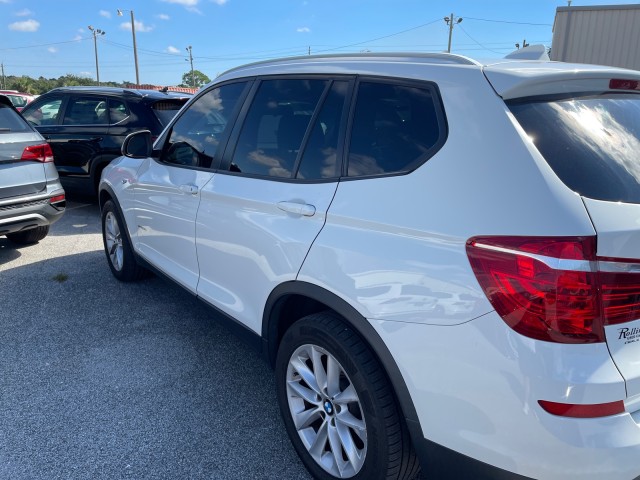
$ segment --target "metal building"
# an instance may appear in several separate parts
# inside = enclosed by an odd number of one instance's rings
[[[557,7],[553,30],[553,35],[550,59],[566,62],[585,63],[620,67],[640,70],[640,4],[631,4],[627,5]]]

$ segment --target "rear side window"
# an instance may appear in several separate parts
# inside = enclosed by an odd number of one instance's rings
[[[562,181],[570,188],[581,195],[598,200],[640,203],[640,95],[626,94],[607,94],[595,96],[547,100],[512,101],[507,104],[516,118],[547,162]]]
[[[169,123],[182,107],[186,102],[186,100],[175,100],[173,101],[159,101],[152,104],[152,109],[154,113],[160,122],[163,128]]]
[[[252,175],[287,178],[292,178],[295,170],[296,162],[303,140],[321,96],[329,84],[329,80],[319,79],[279,79],[262,81],[248,112],[241,131],[229,170]]]
[[[10,107],[0,103],[0,134],[7,133],[24,132],[31,131],[31,129],[21,116]]]
[[[444,118],[439,107],[440,103],[435,90],[430,87],[419,87],[378,82],[363,81],[359,84],[349,149],[348,166],[348,176],[364,176],[406,172],[416,167],[434,153],[444,139]]]

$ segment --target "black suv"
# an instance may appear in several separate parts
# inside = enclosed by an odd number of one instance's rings
[[[54,89],[41,96],[24,108],[22,114],[48,141],[54,153],[56,167],[65,186],[96,193],[102,170],[113,159],[120,155],[121,145],[128,134],[141,130],[149,130],[154,138],[158,136],[164,127],[189,98],[188,94],[150,90],[140,90],[106,87],[65,87]]]

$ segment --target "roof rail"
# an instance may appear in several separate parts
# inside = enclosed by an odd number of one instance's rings
[[[350,60],[354,61],[383,60],[391,61],[396,60],[400,61],[410,59],[419,59],[436,63],[444,63],[466,65],[479,65],[476,61],[464,56],[447,53],[429,53],[407,52],[388,52],[374,53],[368,52],[366,53],[351,53],[325,54],[285,57],[266,60],[246,64],[229,69],[219,75],[220,76],[242,69],[264,65],[303,62],[309,62],[325,60]]]

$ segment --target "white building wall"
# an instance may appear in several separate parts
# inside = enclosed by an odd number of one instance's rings
[[[596,6],[586,7],[579,6],[571,7],[560,7],[556,10],[550,59],[567,62],[596,64],[640,70],[640,3],[631,5]]]

